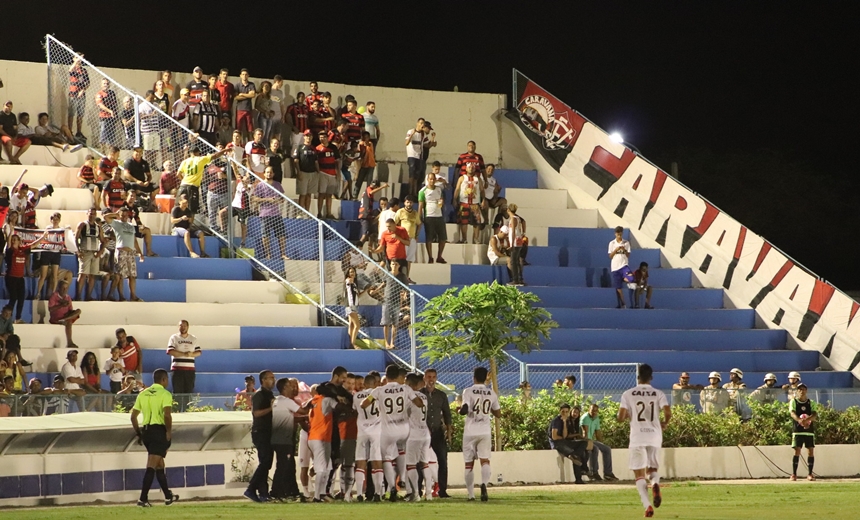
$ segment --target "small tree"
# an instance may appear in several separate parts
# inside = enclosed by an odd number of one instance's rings
[[[541,301],[535,294],[493,282],[470,285],[459,289],[451,288],[441,295],[431,299],[420,314],[414,328],[421,347],[426,349],[422,356],[433,362],[457,356],[474,357],[478,362],[488,361],[490,366],[490,376],[494,390],[499,391],[498,366],[507,363],[506,347],[511,344],[521,353],[526,354],[539,348],[543,339],[548,339],[552,328],[559,327],[544,308],[534,306]],[[496,420],[497,450],[499,424]]]

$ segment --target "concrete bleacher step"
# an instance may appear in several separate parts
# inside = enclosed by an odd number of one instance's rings
[[[548,243],[548,232],[549,228],[545,226],[534,226],[529,222],[527,229],[527,234],[530,246],[546,246]],[[449,243],[459,239],[459,225],[450,223],[446,225],[447,238]],[[425,226],[422,226],[417,237],[421,244],[426,243]],[[467,239],[471,241],[472,235],[472,226],[467,227]],[[484,236],[488,243],[490,231],[485,229]],[[434,243],[434,253],[438,252],[438,247]]]
[[[330,372],[333,367],[339,365],[347,367],[349,371],[365,373],[372,370],[383,370],[388,360],[387,353],[383,350],[319,350],[310,348],[280,351],[276,357],[271,350],[220,350],[203,353],[195,362],[198,377],[203,373],[234,372],[257,373],[265,368],[277,372],[296,371],[296,367],[301,367],[301,371],[310,372]],[[151,372],[159,368],[169,369],[171,359],[166,354],[162,356],[144,356],[144,371]]]
[[[609,242],[614,239],[614,231],[611,229],[596,229],[595,225],[594,228],[574,227],[550,227],[548,234],[548,245],[569,248],[583,248],[601,250],[606,254],[608,250]],[[630,240],[629,233],[629,229],[625,229],[622,236],[626,240]]]
[[[40,205],[36,211],[37,215],[36,219],[37,225],[42,230],[51,223],[50,218],[53,213],[59,212],[61,216],[60,227],[68,227],[72,229],[76,228],[78,224],[87,220],[87,211],[89,206],[77,209],[65,209],[61,210],[45,209]],[[170,234],[172,227],[170,223],[170,215],[166,213],[141,213],[140,217],[143,224],[151,229],[153,234],[164,235]]]
[[[80,161],[76,162],[67,154],[61,154],[70,160],[66,164],[70,166],[49,165],[28,160],[24,165],[16,165],[0,164],[0,184],[11,187],[24,169],[28,169],[27,173],[22,181],[32,187],[40,187],[45,184],[51,184],[55,188],[77,188],[79,183],[76,176],[84,156],[80,156]],[[31,153],[29,149],[22,158],[22,163]],[[35,146],[31,146],[31,150],[35,149]]]
[[[93,197],[91,192],[87,189],[71,188],[59,188],[55,187],[52,195],[48,197],[42,197],[40,202],[38,208],[42,210],[83,210],[93,206]],[[71,223],[65,223],[67,226]]]
[[[204,350],[267,350],[274,353],[284,350],[300,349],[341,350],[350,348],[346,327],[284,326],[192,325],[190,332],[197,337]],[[66,344],[63,327],[47,324],[18,324],[16,330],[27,353],[25,358],[34,364],[34,371],[52,371],[50,363],[58,359],[65,360]],[[164,353],[169,337],[179,330],[175,325],[129,325],[123,327],[128,335],[133,336],[144,351],[144,355],[160,356]],[[73,331],[75,342],[85,350],[98,349],[103,362],[110,355],[108,350],[115,342],[116,325],[96,325],[76,324]]]
[[[607,248],[588,248],[549,246],[545,247],[533,247],[528,247],[527,261],[535,268],[541,266],[558,267],[575,267],[608,269],[610,265],[607,253]],[[633,249],[629,258],[629,266],[635,270],[643,262],[649,263],[649,269],[661,268],[661,257],[659,249]],[[528,275],[532,268],[526,267],[524,274]]]
[[[562,328],[582,328],[586,327],[600,329],[661,329],[665,330],[676,329],[740,330],[755,328],[755,311],[751,309],[676,309],[655,309],[639,312],[626,312],[620,315],[617,309],[591,309],[547,308],[553,319]]]
[[[513,188],[534,189],[538,189],[538,175],[536,170],[523,170],[499,168],[494,170],[494,174],[499,184],[505,188]],[[455,172],[454,166],[447,169],[447,177],[452,189],[455,187],[459,172]]]
[[[512,188],[506,188],[506,192],[505,197],[509,203],[516,203],[519,209],[519,213],[523,213],[523,209],[528,208],[559,209],[565,209],[574,208],[569,194],[567,190],[534,189]],[[530,229],[532,223],[529,219],[528,225]]]
[[[584,308],[616,308],[615,290],[610,288],[584,288],[528,286],[523,289],[538,295],[540,299],[539,305],[545,307]],[[723,291],[719,289],[660,289],[654,291],[652,301],[656,307],[663,309],[723,309]],[[451,286],[433,285],[414,285],[413,289],[426,298],[430,299],[441,294]],[[643,309],[618,309],[619,313],[640,312],[648,312]]]
[[[680,356],[694,353],[723,351],[727,353],[737,351],[775,351],[784,349],[786,345],[787,332],[779,329],[691,330],[631,329],[558,328],[551,331],[550,339],[543,341],[541,347],[543,351],[579,351],[644,350],[677,350]]]
[[[814,351],[786,350],[764,351],[734,351],[680,352],[672,350],[635,350],[632,344],[630,350],[560,351],[539,351],[524,355],[514,351],[510,352],[514,358],[527,363],[548,364],[575,363],[647,363],[657,370],[672,372],[691,371],[689,372],[719,371],[724,373],[724,382],[728,381],[727,371],[736,366],[746,372],[802,370],[813,371],[819,366],[819,353]]]
[[[526,269],[523,277],[530,286],[587,287],[612,287],[611,275],[608,268],[601,269],[572,267],[552,267],[543,266]],[[509,281],[506,268],[502,266],[476,265],[450,265],[450,284],[464,284],[496,281],[505,282]],[[655,269],[650,271],[649,284],[655,288],[690,288],[692,283],[692,271],[686,267],[682,269]],[[625,294],[625,301],[629,299]]]
[[[557,226],[575,228],[596,228],[599,224],[599,215],[597,210],[587,209],[559,209],[535,207],[518,208],[518,214],[522,216],[527,222],[527,233],[530,226],[548,227]]]
[[[82,309],[82,315],[76,325],[177,325],[180,319],[186,319],[192,326],[197,325],[252,325],[269,324],[279,326],[308,326],[317,324],[316,308],[312,305],[231,303],[227,304],[201,303],[127,302],[75,302],[75,308]],[[33,303],[34,322],[43,319],[47,324],[48,318],[48,301],[40,300]]]

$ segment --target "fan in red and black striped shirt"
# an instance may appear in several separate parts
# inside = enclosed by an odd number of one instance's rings
[[[329,142],[337,148],[340,153],[344,152],[347,142],[345,134],[348,124],[345,120],[339,120],[336,128],[328,132],[328,136]]]
[[[309,84],[310,88],[310,92],[307,96],[305,100],[306,105],[310,108],[312,105],[313,101],[319,101],[321,107],[323,102],[323,97],[322,93],[318,89],[318,82],[312,80]]]
[[[305,95],[303,92],[299,92],[296,97],[296,102],[287,108],[287,112],[292,120],[292,124],[298,131],[298,133],[304,133],[309,127],[308,119],[310,110],[308,105],[305,102]]]
[[[203,78],[203,70],[199,67],[195,67],[193,74],[193,79],[185,86],[189,91],[189,104],[193,106],[197,105],[201,100],[202,92],[209,89],[208,81]]]
[[[327,132],[332,128],[330,128],[328,119],[331,118],[331,114],[321,106],[323,104],[319,101],[314,101],[309,112],[309,125],[312,132],[315,136],[322,132]]]
[[[115,147],[111,147],[109,154],[101,159],[98,164],[99,176],[98,182],[102,182],[112,179],[114,170],[118,167],[119,148]]]
[[[474,164],[474,171],[481,174],[484,179],[486,179],[485,166],[483,158],[480,154],[475,153],[476,147],[476,143],[470,140],[467,144],[467,152],[462,154],[459,156],[455,166],[455,171],[461,176],[466,174],[466,166],[470,163]]]
[[[348,141],[360,141],[362,132],[364,131],[365,125],[364,116],[356,111],[356,102],[351,100],[347,102],[347,112],[343,114],[343,118],[349,124],[345,133]]]

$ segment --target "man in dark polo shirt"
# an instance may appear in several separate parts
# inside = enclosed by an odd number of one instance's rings
[[[169,381],[168,372],[163,369],[157,369],[153,374],[154,384],[139,393],[135,402],[131,415],[131,422],[138,439],[138,444],[142,444],[146,447],[148,454],[147,464],[140,496],[137,506],[142,507],[152,507],[148,499],[148,495],[153,479],[157,478],[165,498],[165,505],[169,505],[178,500],[179,496],[172,493],[169,488],[166,476],[164,459],[171,444],[172,432],[172,419],[171,412],[173,404],[173,396],[166,388]],[[137,420],[142,416],[142,421]]]
[[[259,375],[261,385],[259,390],[252,396],[252,408],[253,422],[251,431],[253,444],[257,450],[259,463],[243,495],[254,502],[267,502],[271,500],[268,485],[268,476],[272,466],[274,454],[271,442],[273,423],[273,403],[275,398],[272,389],[275,384],[275,377],[272,371],[264,370]]]
[[[448,446],[451,440],[452,426],[450,407],[447,395],[443,391],[436,389],[437,373],[435,369],[429,368],[424,374],[425,387],[421,390],[427,397],[427,414],[426,421],[431,434],[431,447],[436,454],[438,461],[438,498],[449,498],[447,491],[447,483],[448,469],[447,460]]]
[[[572,410],[569,404],[561,404],[559,414],[551,422],[547,433],[551,448],[555,449],[560,455],[572,459],[575,478],[575,484],[584,484],[582,477],[583,462],[586,461],[588,442],[582,432],[579,423],[579,414],[577,410],[581,411],[578,405]]]
[[[143,158],[143,147],[135,147],[132,152],[132,156],[126,160],[123,166],[122,180],[150,188],[152,183],[152,176],[149,162]],[[151,193],[151,190],[146,191]]]

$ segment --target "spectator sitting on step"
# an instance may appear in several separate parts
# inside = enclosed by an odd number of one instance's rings
[[[143,156],[143,148],[139,146],[133,149],[132,154],[125,162],[123,166],[123,170],[122,179],[127,182],[137,184],[141,186],[149,187],[153,185],[153,180],[149,162]]]
[[[499,196],[502,187],[494,176],[495,164],[487,164],[485,168],[485,188],[484,195],[481,206],[483,217],[483,226],[485,227],[487,222],[489,222],[489,210],[499,208],[503,206],[507,206],[507,200],[503,197]]]
[[[113,346],[110,351],[111,357],[105,361],[104,368],[105,374],[109,376],[110,382],[110,390],[114,395],[122,389],[122,384],[126,371],[124,363],[120,356],[121,356],[122,349],[117,346]]]
[[[38,126],[35,127],[35,131],[36,135],[54,139],[60,139],[64,142],[75,146],[69,151],[77,151],[81,146],[74,138],[74,136],[68,126],[64,125],[62,127],[58,127],[50,122],[50,115],[45,112],[38,114]]]
[[[32,417],[45,415],[48,399],[46,396],[53,394],[52,387],[44,388],[40,379],[34,377],[29,380],[27,397],[22,406],[23,411],[21,416]]]
[[[181,175],[175,170],[173,161],[169,160],[164,160],[162,172],[160,176],[160,181],[159,194],[164,195],[176,195],[176,193],[181,181]]]
[[[124,205],[128,210],[130,219],[135,225],[135,237],[143,239],[146,250],[149,257],[155,257],[160,256],[152,250],[152,233],[151,229],[144,225],[140,217],[141,208],[135,191],[131,190],[126,193]]]
[[[30,116],[28,112],[21,112],[18,116],[19,123],[17,127],[18,136],[29,139],[33,145],[42,146],[51,146],[59,149],[63,151],[76,152],[82,148],[82,144],[77,144],[73,147],[67,143],[60,137],[50,137],[42,135],[38,135],[35,130],[29,126]]]
[[[18,135],[18,122],[16,116],[12,111],[13,105],[12,101],[7,101],[4,106],[3,110],[0,110],[0,142],[5,150],[10,163],[21,165],[20,156],[24,154],[31,145],[31,141],[25,137]],[[13,146],[19,148],[17,153],[13,153]]]
[[[764,378],[764,383],[751,393],[750,398],[758,401],[764,404],[770,404],[775,403],[782,392],[782,389],[776,385],[776,376],[772,373],[768,373]]]
[[[13,308],[9,305],[5,305],[0,312],[0,352],[5,351],[5,343],[14,333],[14,320],[12,316]],[[1,354],[0,358],[2,358]]]
[[[76,346],[72,339],[72,325],[80,318],[81,310],[73,308],[71,297],[68,294],[68,282],[64,281],[60,281],[57,286],[57,290],[52,294],[49,300],[50,323],[64,325],[67,344],[67,348],[75,348]]]
[[[491,265],[495,266],[499,266],[503,265],[507,267],[509,279],[511,277],[510,258],[508,255],[508,230],[507,226],[501,226],[496,233],[490,237],[487,255]]]
[[[788,384],[782,385],[782,389],[786,391],[787,396],[788,400],[794,399],[797,392],[797,388],[801,381],[801,376],[799,372],[795,371],[791,371],[788,376]]]
[[[233,410],[238,411],[246,411],[251,410],[251,406],[250,399],[256,391],[255,384],[255,379],[253,375],[249,375],[244,378],[245,385],[245,389],[236,388],[237,393],[233,405]]]
[[[649,267],[647,262],[641,262],[639,268],[633,273],[635,282],[633,284],[634,288],[633,301],[633,308],[640,308],[639,302],[640,296],[644,293],[646,295],[644,309],[653,309],[650,303],[652,292],[652,286],[648,285],[649,271]]]
[[[596,481],[605,480],[609,481],[618,480],[613,474],[611,448],[607,445],[603,443],[603,438],[599,413],[599,404],[593,403],[589,408],[589,412],[580,419],[580,424],[586,437],[592,444],[588,466],[589,472],[589,480]],[[602,455],[604,470],[604,474],[602,479],[599,474],[599,466],[598,454]]]
[[[194,219],[194,215],[189,207],[187,196],[183,193],[179,198],[179,204],[173,208],[171,216],[172,230],[172,235],[181,237],[189,253],[192,258],[209,257],[205,250],[205,234],[193,225]],[[199,256],[194,250],[191,240],[192,236],[198,238],[201,252]]]
[[[584,484],[582,477],[582,467],[587,455],[586,449],[588,443],[581,432],[578,421],[574,420],[571,414],[571,406],[567,404],[562,404],[558,415],[550,422],[548,436],[550,446],[565,458],[569,458],[573,463],[576,484]]]
[[[727,391],[720,388],[721,377],[718,372],[710,372],[709,379],[710,384],[703,389],[700,394],[700,402],[703,413],[707,413],[720,414],[728,405],[729,398]]]
[[[77,174],[77,178],[79,181],[79,188],[87,188],[93,194],[93,206],[96,210],[100,210],[101,202],[101,184],[97,182],[95,174],[96,162],[93,155],[88,154]]]
[[[139,380],[142,376],[143,355],[141,347],[133,336],[128,336],[124,328],[118,328],[115,332],[115,336],[117,340],[115,347],[119,347],[121,351],[120,355],[124,365],[124,374],[133,376]]]

